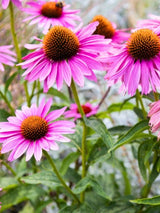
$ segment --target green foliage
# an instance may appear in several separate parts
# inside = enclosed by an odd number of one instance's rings
[[[6,209],[7,209],[12,206],[22,202],[23,201],[29,200],[33,202],[36,202],[40,197],[44,195],[45,192],[44,191],[42,188],[34,186],[35,185],[29,185],[23,184],[25,185],[17,186],[16,188],[8,190],[5,194],[1,196],[1,201],[3,204],[1,209],[0,212],[2,212]]]
[[[141,121],[134,126],[123,136],[117,141],[109,151],[109,152],[114,150],[123,145],[127,143],[132,142],[133,138],[138,135],[145,130],[146,130],[150,127],[148,127],[148,122],[147,120],[143,120]]]
[[[151,198],[146,198],[140,199],[130,200],[130,202],[138,204],[153,205],[153,206],[156,205],[160,205],[160,196],[155,196]]]
[[[0,109],[0,122],[4,122],[8,120],[7,119],[10,115],[6,110],[2,109]]]
[[[39,172],[35,174],[31,175],[21,178],[21,182],[22,181],[29,184],[42,184],[50,187],[55,186],[53,187],[60,186],[61,184],[53,172],[49,171],[41,171],[43,172]]]

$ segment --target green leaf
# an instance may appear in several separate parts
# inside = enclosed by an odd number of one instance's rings
[[[64,101],[65,102],[69,104],[70,102],[67,96],[65,95],[63,94],[65,93],[63,93],[52,87],[52,88],[49,89],[47,93],[48,94],[58,97]]]
[[[104,123],[99,119],[92,118],[90,119],[84,118],[85,120],[86,125],[95,131],[102,139],[105,144],[106,144],[107,148],[108,148],[112,147],[113,143],[113,140],[111,136]]]
[[[0,177],[0,188],[3,188],[5,190],[12,188],[14,188],[18,185],[18,181],[13,177]]]
[[[32,200],[30,201],[34,202],[41,197],[40,196],[44,194],[44,190],[41,188],[36,186],[30,185],[22,185],[12,189],[8,190],[5,194],[2,195],[0,200],[2,203],[2,207],[0,211],[1,212],[2,212],[7,209],[14,205],[18,205],[17,204],[22,202],[26,200]]]
[[[89,204],[85,203],[84,203],[80,205],[68,206],[59,211],[59,213],[95,213],[95,212]]]
[[[129,102],[124,102],[126,103],[119,103],[113,104],[108,107],[107,112],[109,113],[125,110],[133,110],[134,106],[135,105]]]
[[[87,177],[86,177],[80,180],[77,184],[73,190],[73,191],[75,194],[79,194],[84,191],[88,188],[93,187],[93,190],[100,196],[106,199],[111,200],[111,198],[107,195],[106,194],[99,183],[93,178],[94,177],[89,176]]]
[[[144,198],[140,199],[130,200],[130,202],[138,204],[142,204],[155,206],[156,205],[160,205],[160,196],[155,196],[151,198]]]
[[[124,134],[132,128],[130,126],[126,126],[122,125],[120,126],[116,126],[108,129],[109,132],[113,135],[123,135]]]
[[[27,202],[23,209],[20,211],[18,212],[21,213],[29,213],[27,212],[31,213],[35,213],[34,209],[30,203],[31,202]]]
[[[73,134],[68,135],[68,139],[69,137],[71,141],[69,141],[71,142],[67,144],[70,146],[75,147],[81,152],[81,144],[82,140],[83,130],[82,126],[78,125],[77,125],[75,129],[76,129],[76,132]]]
[[[79,172],[74,169],[70,168],[69,167],[65,175],[65,180],[67,180],[68,181],[76,184],[79,180],[80,182],[81,177],[82,176],[78,173]]]
[[[141,193],[142,197],[146,197],[146,194],[147,196],[149,192],[153,182],[154,182],[157,177],[158,177],[159,173],[157,170],[157,166],[159,162],[159,158],[157,158],[153,166],[151,173],[150,173],[148,182],[144,186],[141,191]]]
[[[97,140],[96,144],[93,145],[91,150],[89,154],[88,161],[89,164],[97,163],[97,162],[101,161],[105,160],[104,161],[112,155],[107,152],[108,150],[108,149],[105,143],[103,142],[101,138],[98,140]]]
[[[54,200],[44,200],[46,201],[42,200],[44,201],[38,202],[38,206],[37,204],[35,211],[34,209],[34,213],[42,213],[44,208],[49,204],[54,202],[52,201]],[[28,213],[27,211],[26,213]],[[29,213],[30,213],[30,212],[29,211]]]
[[[74,153],[70,153],[65,159],[64,157],[60,170],[61,175],[65,175],[65,173],[66,173],[68,168],[71,163],[76,161],[80,155],[80,153],[78,152],[72,152]]]
[[[137,107],[133,107],[135,108],[133,110],[138,117],[138,118],[143,119],[144,119],[143,112],[142,110]]]
[[[117,141],[109,151],[109,152],[112,151],[125,144],[132,141],[133,138],[141,132],[147,129],[149,129],[148,122],[148,120],[143,120],[141,121],[134,126],[123,136]]]
[[[147,141],[143,142],[139,147],[138,152],[138,162],[140,171],[142,176],[147,183],[147,176],[146,163],[148,159],[151,154],[153,145],[152,143],[149,143],[149,141]]]
[[[21,181],[24,181],[25,183],[34,184],[42,184],[50,187],[53,186],[61,186],[61,184],[54,173],[50,171],[43,171],[32,175],[21,178]]]
[[[7,119],[10,115],[6,110],[2,109],[0,109],[0,122],[4,122],[8,120]]]
[[[9,77],[5,83],[5,89],[4,87],[5,94],[7,92],[8,88],[16,76],[17,76],[18,72],[13,73],[10,77]]]

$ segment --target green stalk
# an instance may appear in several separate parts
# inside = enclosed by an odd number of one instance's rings
[[[15,48],[16,50],[18,63],[22,62],[21,61],[21,52],[19,48],[17,37],[15,30],[15,25],[14,12],[13,5],[11,1],[10,2],[9,6],[10,12],[10,16],[11,30],[12,35],[14,43]]]
[[[47,159],[50,163],[52,167],[53,170],[64,187],[69,193],[70,194],[71,194],[73,198],[74,198],[76,202],[80,203],[79,199],[77,197],[72,191],[66,184],[65,182],[58,171],[52,159],[48,153],[44,150],[43,151],[43,152]]]
[[[40,93],[39,92],[41,88],[40,81],[38,79],[37,84],[37,91],[38,89],[37,96],[37,107],[39,104],[39,99]]]
[[[22,61],[21,52],[19,48],[17,37],[15,30],[15,23],[14,14],[14,10],[12,2],[10,1],[9,5],[10,13],[10,17],[11,31],[12,35],[15,48],[17,55],[17,59],[18,63],[21,63]],[[26,95],[26,97],[28,105],[29,105],[29,96],[27,84],[27,81],[24,81],[24,87]]]
[[[83,130],[82,143],[82,150],[81,148],[82,152],[82,177],[83,179],[86,175],[86,143],[85,145],[86,139],[86,127],[84,119],[85,114],[81,106],[78,95],[74,81],[72,79],[71,87],[74,98],[76,103],[78,107],[78,109],[82,117]],[[83,202],[85,197],[85,191],[83,191],[80,196],[80,201]]]
[[[34,81],[31,94],[29,97],[28,104],[29,108],[31,105],[31,101],[34,95],[34,93],[36,86],[36,81]]]
[[[4,161],[2,161],[2,164],[10,171],[12,171],[10,172],[14,175],[12,176],[16,176],[16,172],[11,168],[9,164],[8,164]]]
[[[14,115],[14,113],[15,115],[14,110],[10,103],[4,94],[0,91],[0,95],[8,106],[10,110],[12,115]]]
[[[143,114],[143,117],[146,118],[147,116],[147,112],[145,110],[144,103],[143,105],[142,97],[138,90],[136,92],[136,96],[140,103]]]

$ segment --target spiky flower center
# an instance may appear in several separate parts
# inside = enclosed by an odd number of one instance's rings
[[[108,19],[101,15],[96,15],[98,16],[95,16],[91,22],[93,22],[98,21],[99,23],[99,24],[96,29],[94,33],[92,34],[95,34],[104,35],[106,39],[107,38],[112,38],[115,32],[115,30],[112,25],[112,24]]]
[[[27,139],[33,141],[37,140],[45,136],[48,130],[48,125],[46,121],[42,118],[39,116],[30,116],[23,120],[23,121],[21,125],[21,132],[25,139]]]
[[[61,26],[54,26],[54,27],[50,29],[50,30],[45,36],[43,42],[43,48],[45,53],[49,59],[56,61],[66,60],[77,54],[79,47],[79,41],[76,35],[69,29],[65,27]]]
[[[81,105],[82,108],[85,114],[87,114],[91,112],[92,110],[89,106],[83,105]],[[78,107],[77,109],[78,114],[79,112]]]
[[[59,2],[47,2],[43,4],[41,10],[41,14],[46,17],[51,18],[58,18],[62,15],[63,7],[63,3]]]
[[[143,60],[148,60],[152,58],[158,54],[160,50],[160,40],[157,34],[155,34],[152,30],[148,29],[140,29],[133,33],[132,33],[130,38],[127,43],[127,46],[129,54],[136,60],[140,60],[145,59]]]

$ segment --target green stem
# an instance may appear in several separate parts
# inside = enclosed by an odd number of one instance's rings
[[[82,177],[83,179],[86,175],[86,127],[84,119],[85,114],[81,106],[78,95],[74,81],[72,79],[71,87],[74,98],[76,103],[78,107],[78,109],[82,117],[83,129],[82,144]],[[83,202],[85,197],[85,191],[83,191],[80,196],[80,201]]]
[[[16,176],[16,172],[11,168],[9,164],[8,164],[4,161],[2,161],[2,163],[10,172],[11,170],[11,173],[15,176]]]
[[[22,62],[21,61],[21,52],[19,48],[18,43],[17,36],[15,30],[15,25],[14,12],[13,5],[11,1],[10,2],[9,6],[10,12],[10,16],[11,30],[12,35],[14,43],[15,48],[16,50],[18,63]]]
[[[136,94],[138,100],[139,100],[142,110],[144,119],[145,118],[147,117],[147,113],[146,113],[144,105],[142,99],[141,95],[137,89]]]
[[[27,81],[24,81],[23,85],[24,85],[25,94],[26,94],[27,105],[30,106],[30,98],[28,90]]]
[[[70,194],[72,195],[76,202],[80,203],[79,199],[77,197],[68,186],[67,186],[65,182],[59,173],[52,159],[49,154],[45,151],[43,151],[44,154],[50,163],[52,167],[53,170],[62,184],[69,193]]]
[[[85,115],[85,114],[81,106],[78,95],[74,81],[72,79],[71,87],[75,101],[78,107],[78,109],[82,117],[82,120],[83,118]]]
[[[4,94],[0,91],[0,94],[3,99],[8,106],[10,110],[12,115],[14,115],[14,113],[15,115],[14,110],[10,103]]]
[[[38,89],[37,96],[37,107],[39,104],[39,99],[40,93],[39,92],[41,88],[40,81],[38,79],[37,84],[37,91]]]
[[[22,61],[21,52],[19,48],[17,37],[15,30],[15,23],[14,14],[14,10],[12,2],[10,1],[9,7],[10,11],[10,15],[11,31],[12,35],[14,44],[16,51],[17,55],[17,59],[18,63],[21,63]],[[26,97],[28,105],[29,105],[29,96],[27,84],[27,81],[24,81],[24,87],[26,95]]]
[[[31,104],[31,101],[34,95],[34,93],[36,86],[36,81],[34,81],[31,94],[29,97],[28,101],[28,105],[30,108]]]

